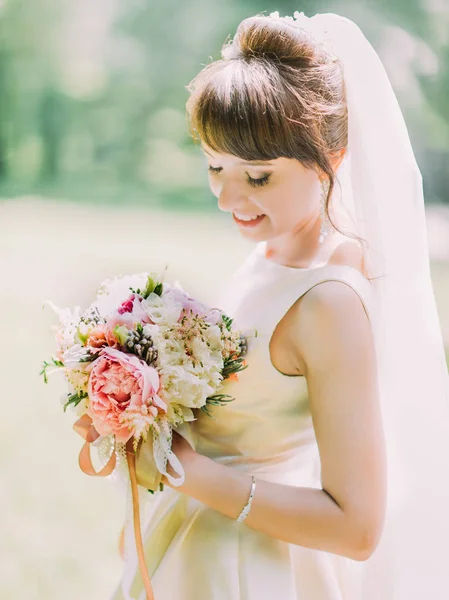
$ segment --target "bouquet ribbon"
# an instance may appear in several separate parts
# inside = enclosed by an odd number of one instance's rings
[[[136,463],[136,455],[133,445],[133,437],[126,444],[126,451],[131,483],[133,507],[133,518],[137,552],[139,565],[145,589],[147,600],[154,600],[154,595],[145,560],[141,530],[138,489],[137,486]],[[90,444],[101,436],[94,426],[91,417],[86,414],[75,422],[73,429],[86,441],[80,452],[79,459],[79,465],[82,471],[88,475],[95,476],[107,476],[113,472],[116,462],[116,441],[114,437],[114,447],[110,458],[108,462],[100,471],[96,471],[92,463],[90,452]],[[121,535],[120,543],[122,547],[123,541]]]
[[[85,443],[80,452],[79,457],[79,465],[82,471],[87,474],[93,476],[106,476],[112,473],[116,464],[116,456],[115,451],[116,443],[114,437],[114,447],[110,458],[107,464],[98,472],[94,468],[91,458],[90,451],[90,444],[98,439],[101,436],[94,426],[91,417],[86,414],[73,424],[73,429],[82,437],[85,439]]]

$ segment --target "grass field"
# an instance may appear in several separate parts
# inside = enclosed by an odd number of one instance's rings
[[[106,600],[119,580],[122,564],[117,549],[117,540],[123,518],[124,506],[109,483],[99,478],[89,478],[78,469],[77,456],[83,441],[72,431],[73,415],[63,413],[59,398],[65,387],[62,379],[52,379],[47,387],[39,375],[42,360],[53,352],[53,335],[50,326],[57,321],[50,309],[41,307],[48,298],[60,306],[78,304],[86,306],[101,279],[125,273],[157,270],[169,264],[168,279],[180,279],[190,291],[209,301],[251,247],[241,239],[228,220],[211,215],[158,213],[140,208],[98,208],[26,198],[0,204],[0,263],[3,282],[1,304],[3,342],[0,347],[2,371],[3,415],[0,442],[0,463],[1,471],[0,502],[2,518],[0,549],[0,597],[10,600]],[[440,262],[431,266],[444,337],[449,341],[449,264]]]

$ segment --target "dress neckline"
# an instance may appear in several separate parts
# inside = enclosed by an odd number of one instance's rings
[[[319,264],[312,267],[303,268],[297,267],[293,267],[274,262],[266,257],[266,240],[258,243],[255,249],[255,254],[259,256],[262,260],[264,262],[271,267],[289,271],[308,272],[317,270],[323,268],[327,266],[333,266],[335,265],[330,265],[326,262],[319,263]]]
[[[258,259],[269,268],[273,270],[279,270],[279,272],[302,273],[310,273],[317,272],[323,269],[327,268],[329,271],[337,273],[340,271],[345,270],[356,273],[357,276],[363,279],[366,283],[371,284],[370,280],[360,271],[353,266],[340,264],[330,264],[326,262],[319,263],[319,264],[312,267],[303,268],[284,265],[275,262],[267,258],[265,253],[266,247],[266,241],[262,241],[257,244],[253,252]]]

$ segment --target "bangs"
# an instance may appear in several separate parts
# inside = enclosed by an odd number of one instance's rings
[[[193,138],[201,141],[215,152],[231,154],[247,161],[261,160],[265,161],[281,157],[294,158],[309,163],[315,147],[309,141],[308,128],[314,126],[307,117],[308,112],[304,102],[293,89],[286,85],[285,78],[281,79],[278,67],[267,61],[258,59],[250,61],[246,60],[217,61],[205,67],[187,88],[192,92],[186,106],[190,123],[190,132]]]

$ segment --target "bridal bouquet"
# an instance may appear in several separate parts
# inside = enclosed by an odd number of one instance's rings
[[[58,308],[51,302],[47,302],[59,316],[59,324],[56,329],[56,352],[50,361],[44,361],[41,373],[47,383],[50,372],[63,371],[68,384],[68,393],[63,397],[64,411],[69,407],[79,416],[73,428],[86,440],[78,459],[81,468],[86,474],[106,476],[112,473],[116,465],[117,456],[126,456],[133,495],[134,523],[140,565],[149,598],[153,598],[144,559],[140,528],[136,468],[136,459],[143,442],[151,442],[155,477],[152,491],[156,490],[163,475],[176,487],[184,482],[184,472],[181,464],[171,449],[172,431],[184,423],[195,420],[195,410],[200,410],[212,417],[209,407],[224,405],[234,399],[221,390],[226,379],[234,379],[245,367],[246,340],[239,331],[233,330],[231,319],[218,309],[208,307],[190,296],[178,285],[171,286],[155,274],[144,273],[104,281],[98,291],[96,298],[85,311]],[[90,444],[97,445],[105,440],[112,448],[108,462],[99,472],[95,470],[90,457]],[[171,464],[175,477],[167,473],[167,464]]]

